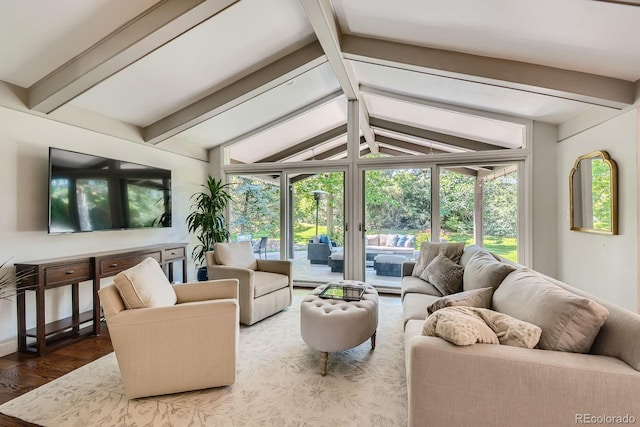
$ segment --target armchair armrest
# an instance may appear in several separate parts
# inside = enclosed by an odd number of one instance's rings
[[[281,274],[287,275],[288,277],[292,277],[292,265],[291,261],[285,260],[276,260],[262,259],[258,259],[257,262],[258,266],[257,270],[262,271]]]
[[[223,299],[238,299],[238,279],[222,279],[220,280],[213,280],[183,284],[173,285],[173,288],[176,293],[178,304],[199,301]]]
[[[253,270],[234,267],[222,265],[209,265],[207,268],[209,279],[215,280],[222,279],[238,279],[240,283],[245,282],[253,282],[253,278],[254,272]]]

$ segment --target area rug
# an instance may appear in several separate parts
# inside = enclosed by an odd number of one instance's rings
[[[241,327],[237,379],[233,386],[127,401],[114,352],[0,406],[1,413],[44,426],[286,426],[405,426],[407,421],[407,399],[402,331],[401,309],[398,297],[380,297],[376,348],[372,351],[369,340],[352,350],[330,354],[327,376],[320,376],[320,355],[304,343],[300,336],[299,315],[301,296],[296,296],[290,308],[250,327]]]

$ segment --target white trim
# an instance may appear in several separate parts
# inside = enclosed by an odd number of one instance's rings
[[[18,348],[17,347],[17,338],[16,338],[0,343],[0,357],[3,357],[10,354],[17,352]]]

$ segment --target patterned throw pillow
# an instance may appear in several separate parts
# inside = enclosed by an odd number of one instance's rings
[[[463,306],[481,308],[490,308],[492,296],[494,291],[493,287],[485,287],[487,288],[482,288],[449,295],[438,299],[427,308],[427,313],[431,314],[442,308],[454,306]]]
[[[395,247],[404,247],[404,245],[407,239],[407,236],[405,235],[398,235],[398,236]]]
[[[459,263],[464,247],[464,242],[458,243],[441,243],[423,242],[420,249],[420,253],[411,276],[420,277],[426,268],[437,255],[442,254],[456,263]]]
[[[454,262],[441,253],[432,260],[424,271],[420,276],[420,278],[430,283],[438,289],[442,295],[447,295],[459,292],[462,288],[462,284],[464,269],[462,266]]]

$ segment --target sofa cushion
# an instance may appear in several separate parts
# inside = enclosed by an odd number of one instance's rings
[[[438,297],[442,297],[442,293],[434,286],[430,283],[423,280],[419,278],[411,276],[406,276],[402,278],[401,285],[401,296],[403,300],[406,295],[412,293],[424,294]]]
[[[477,343],[499,344],[529,348],[534,348],[540,339],[542,329],[530,323],[522,321],[508,315],[484,308],[464,307],[457,306],[444,308],[431,315],[426,319],[423,329],[424,335],[441,337],[457,345],[467,345]]]
[[[494,290],[491,286],[490,287],[482,288],[453,294],[442,297],[437,300],[427,308],[429,314],[446,307],[457,306],[464,306],[482,308],[491,308],[491,301]]]
[[[217,264],[240,268],[255,270],[257,269],[257,261],[254,254],[251,242],[214,243],[214,255]]]
[[[472,244],[465,247],[460,259],[460,265],[461,263],[465,268],[469,260],[472,256],[478,252],[490,253],[481,247],[475,244]]]
[[[379,237],[379,241],[378,245],[384,247],[388,246],[387,245],[387,241],[389,236],[386,234],[380,234]]]
[[[287,276],[282,274],[260,271],[254,271],[254,298],[258,298],[272,292],[289,286],[289,281]]]
[[[456,263],[459,263],[460,258],[464,249],[464,242],[458,243],[441,243],[423,242],[421,245],[419,256],[412,274],[415,278],[420,276],[429,264],[437,255],[442,254]]]
[[[459,292],[461,291],[464,269],[462,266],[443,255],[440,254],[434,258],[420,276],[420,278],[429,282],[439,290],[442,295],[447,295]]]
[[[463,289],[466,291],[480,288],[491,287],[496,288],[500,285],[507,275],[515,270],[514,266],[497,261],[490,253],[482,251],[478,251],[469,259],[464,269],[463,282]]]
[[[398,235],[398,237],[395,246],[398,247],[404,247],[404,245],[407,239],[407,235]]]
[[[398,239],[398,235],[396,234],[389,234],[387,237],[386,245],[384,246],[389,247],[396,247],[396,244]]]
[[[424,321],[427,315],[427,307],[431,305],[435,300],[439,298],[438,296],[423,294],[407,294],[402,302],[403,311],[402,309],[404,323],[413,319]]]
[[[177,298],[174,290],[157,261],[153,258],[149,257],[137,265],[119,273],[114,278],[114,284],[118,291],[127,309],[133,309],[157,307],[170,306],[175,305]]]
[[[493,295],[492,304],[494,309],[538,326],[543,330],[539,345],[540,349],[583,353],[588,353],[595,338],[608,316],[608,311],[599,304],[588,298],[574,294],[548,282],[544,278],[529,270],[519,270],[507,277]]]
[[[378,246],[379,244],[379,235],[377,234],[375,235],[367,235],[366,238],[366,245],[369,246]]]

